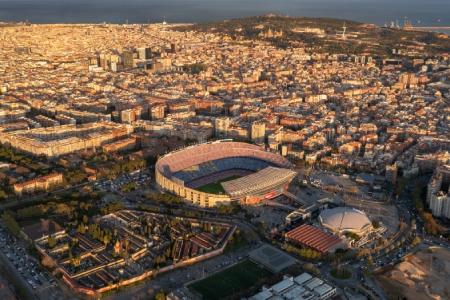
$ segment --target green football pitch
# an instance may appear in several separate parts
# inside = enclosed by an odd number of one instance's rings
[[[226,178],[219,181],[210,183],[202,186],[197,189],[198,190],[206,193],[215,194],[224,194],[225,191],[224,190],[221,184],[223,182],[224,182],[236,179],[242,177],[240,176],[235,175]]]
[[[231,298],[238,293],[243,291],[256,285],[263,279],[271,275],[271,273],[249,260],[246,260],[213,275],[189,285],[189,287],[201,295],[203,300],[222,299]]]

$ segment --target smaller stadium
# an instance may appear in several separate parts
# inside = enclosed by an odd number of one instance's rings
[[[199,206],[210,207],[220,204],[227,204],[231,202],[238,202],[244,204],[256,204],[266,199],[271,199],[278,196],[284,192],[296,174],[292,169],[292,164],[282,156],[265,150],[259,146],[247,143],[224,140],[191,146],[178,151],[169,153],[158,159],[155,170],[156,182],[161,189],[178,195]]]
[[[319,221],[321,225],[337,235],[344,235],[350,233],[356,234],[360,236],[363,236],[369,233],[373,230],[372,223],[365,213],[361,211],[354,208],[348,207],[337,207],[335,208],[323,210],[319,216]]]

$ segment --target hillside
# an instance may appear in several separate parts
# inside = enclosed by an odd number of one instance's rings
[[[227,35],[234,40],[246,39],[257,40],[265,40],[281,48],[302,46],[317,52],[360,54],[379,56],[391,56],[393,49],[412,49],[425,54],[434,54],[450,52],[450,39],[442,35],[430,32],[410,31],[380,27],[370,24],[366,24],[352,21],[326,18],[288,17],[271,15],[267,15],[198,24],[177,27],[176,30],[193,30],[201,32],[209,32]],[[344,25],[346,29],[345,40],[342,36]]]

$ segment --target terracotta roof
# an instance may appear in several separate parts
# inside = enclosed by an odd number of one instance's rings
[[[304,224],[286,233],[286,239],[290,240],[306,246],[323,253],[327,252],[335,246],[342,242],[341,239],[333,235],[326,233],[318,228],[307,224]]]

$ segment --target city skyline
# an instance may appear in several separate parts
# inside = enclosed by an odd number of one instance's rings
[[[450,36],[444,33],[450,21],[440,15],[448,4],[442,1],[399,3],[366,1],[265,1],[247,0],[238,4],[201,0],[165,2],[137,0],[109,2],[68,0],[62,4],[49,0],[38,2],[0,0],[0,20],[9,9],[11,21],[33,14],[27,22],[0,22],[0,293],[7,299],[155,299],[159,300],[202,299],[294,300],[359,299],[444,299],[449,297],[450,259]]]
[[[450,20],[443,11],[450,9],[450,4],[444,0],[434,0],[428,2],[427,9],[423,9],[423,0],[402,0],[393,2],[385,0],[383,2],[371,0],[359,1],[348,0],[344,1],[326,0],[317,1],[307,0],[288,0],[280,1],[262,0],[248,0],[225,4],[220,1],[193,0],[189,1],[172,0],[168,1],[153,0],[147,1],[135,0],[127,1],[125,6],[122,0],[107,1],[103,0],[90,1],[82,0],[70,0],[62,2],[53,0],[40,0],[36,1],[24,0],[17,1],[0,0],[0,21],[29,21],[35,23],[99,23],[103,22],[114,23],[146,23],[161,22],[165,16],[169,22],[196,22],[215,21],[273,13],[287,16],[328,17],[353,20],[380,25],[397,21],[403,24],[404,20],[409,20],[415,25],[434,26],[442,24],[450,25]]]

